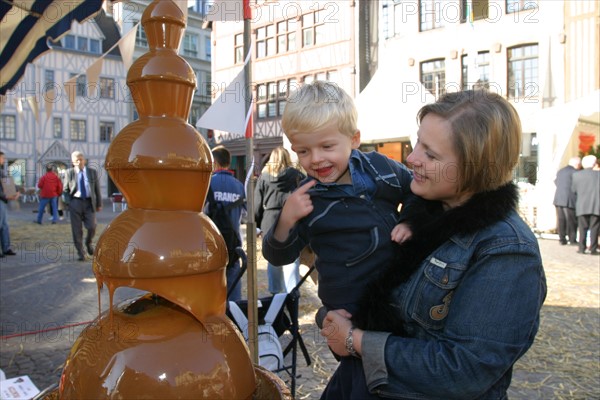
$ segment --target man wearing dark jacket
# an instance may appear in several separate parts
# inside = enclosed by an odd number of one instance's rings
[[[245,199],[245,192],[243,184],[236,178],[230,170],[231,158],[230,152],[223,146],[217,146],[212,151],[215,167],[210,184],[210,188],[208,196],[213,196],[213,198],[207,200],[207,215],[211,214],[211,204],[220,205],[224,207]],[[233,289],[232,287],[233,283],[240,273],[240,267],[239,260],[235,259],[232,260],[233,249],[228,249],[230,261],[226,268],[227,288],[229,294],[229,300],[234,301],[241,300],[241,284],[239,280]],[[243,200],[239,206],[228,208],[227,212],[231,223],[232,228],[238,236],[238,242],[241,243],[240,229],[242,212],[246,209]]]
[[[557,217],[557,228],[561,246],[567,244],[567,235],[571,245],[577,244],[576,236],[577,232],[577,219],[575,209],[575,194],[571,191],[572,175],[579,169],[580,163],[580,157],[573,157],[569,160],[569,164],[558,171],[555,181],[556,189],[555,195],[553,203],[555,205]]]
[[[574,173],[572,179],[572,190],[576,196],[576,214],[578,219],[579,233],[579,244],[578,253],[584,254],[586,247],[586,238],[589,230],[590,242],[590,254],[594,255],[598,255],[598,237],[600,230],[600,171],[593,169],[597,158],[593,155],[587,155],[582,160],[582,164],[583,170]]]
[[[85,242],[87,253],[91,257],[94,252],[92,244],[96,229],[96,211],[102,210],[102,199],[98,174],[96,170],[86,166],[86,161],[82,152],[76,151],[70,156],[74,167],[67,170],[63,184],[64,190],[69,199],[69,211],[74,245],[78,254],[78,261],[85,261],[86,255],[83,246],[83,232],[82,223],[87,231]]]

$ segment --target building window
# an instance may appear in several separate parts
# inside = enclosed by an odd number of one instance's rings
[[[53,138],[59,139],[63,137],[63,133],[62,118],[60,117],[54,117],[53,120]]]
[[[277,37],[277,53],[284,53],[290,51],[294,51],[296,48],[296,19],[291,19],[287,20],[281,21],[276,24],[277,31],[276,33]]]
[[[62,44],[64,48],[69,49],[75,50],[76,49],[75,40],[75,36],[71,35],[66,35],[64,38],[63,42]]]
[[[100,132],[100,142],[111,142],[114,134],[114,123],[112,122],[107,122],[101,121],[100,124],[99,128]]]
[[[445,63],[444,59],[439,59],[428,61],[421,63],[421,82],[436,98],[445,93]]]
[[[471,59],[470,55],[463,55],[461,59],[462,67],[462,74],[461,81],[463,90],[483,88],[489,89],[490,69],[490,61],[489,52],[485,51],[486,52],[478,52],[476,60]]]
[[[82,97],[86,97],[87,95],[86,87],[87,85],[86,76],[84,75],[77,75],[71,72],[70,77],[71,78],[77,76],[76,85],[76,95]]]
[[[302,39],[303,47],[322,44],[331,40],[334,36],[330,30],[336,25],[331,21],[326,24],[325,20],[328,15],[326,10],[320,10],[315,12],[304,14],[301,19],[302,21]]]
[[[2,115],[0,118],[0,139],[7,140],[16,140],[16,117],[13,115]]]
[[[205,60],[210,61],[212,57],[212,47],[211,38],[209,37],[205,37]]]
[[[70,122],[70,139],[73,141],[86,141],[86,120],[71,119]]]
[[[276,25],[272,24],[256,29],[256,40],[257,58],[260,58],[268,56],[272,56],[276,54],[277,50],[275,38],[275,26]]]
[[[508,62],[508,98],[519,98],[537,96],[539,80],[538,71],[538,44],[532,44],[509,48],[507,52]]]
[[[99,82],[100,88],[100,98],[114,99],[115,95],[115,83],[114,79],[101,77]]]
[[[140,22],[141,21],[133,21],[135,27],[135,24],[139,24],[136,26],[138,26],[136,34],[136,45],[139,46],[144,47],[148,47],[148,44],[146,34]]]
[[[209,83],[208,84],[206,87],[205,92],[206,95],[211,96],[212,96],[212,75],[210,71],[206,71],[205,74],[205,82]]]
[[[309,84],[313,82],[315,80],[314,75],[306,75],[302,77],[302,83],[305,84]]]
[[[50,90],[54,89],[55,79],[55,74],[53,70],[45,70],[44,75],[44,83],[43,92],[45,93],[49,91]]]
[[[101,54],[100,45],[100,41],[96,39],[92,39],[87,37],[82,36],[70,35],[66,35],[62,41],[62,46],[67,49],[80,51],[88,53]]]
[[[90,39],[89,43],[90,47],[90,52],[93,53],[97,54],[101,54],[100,45],[100,41],[95,39]]]
[[[188,119],[188,123],[193,126],[195,126],[198,120],[202,114],[200,106],[192,106]]]
[[[403,20],[407,17],[404,15],[403,17],[403,12],[401,0],[394,0],[387,3],[385,3],[382,9],[383,32],[384,38],[390,38],[400,34],[401,29],[403,25]]]
[[[538,8],[538,0],[506,0],[506,14],[515,13],[524,10]]]
[[[183,41],[183,55],[189,57],[197,58],[198,56],[198,39],[197,35],[185,34]]]
[[[77,37],[77,50],[85,52],[87,52],[89,51],[88,44],[88,39],[84,37]]]
[[[258,85],[256,94],[257,104],[257,119],[280,117],[282,115],[289,93],[294,91],[297,85],[295,79],[289,79],[287,80],[280,80],[276,82],[270,82]]]
[[[461,0],[461,23],[470,22],[474,21],[488,18],[489,12],[489,7],[488,0]]]
[[[244,45],[243,34],[236,34],[234,40],[234,60],[236,64],[245,62],[244,61]]]
[[[440,28],[444,26],[443,11],[443,7],[444,3],[440,0],[420,0],[419,11],[420,31],[426,31],[435,29]]]

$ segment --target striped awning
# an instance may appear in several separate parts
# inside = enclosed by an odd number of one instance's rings
[[[95,15],[101,8],[103,0],[0,0],[0,96],[16,85],[25,72],[27,64],[49,49],[47,40],[56,40],[69,31],[74,20],[81,22]]]

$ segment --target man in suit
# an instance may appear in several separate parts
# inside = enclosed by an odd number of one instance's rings
[[[598,237],[600,229],[600,170],[593,170],[596,163],[596,156],[592,155],[584,156],[581,163],[583,170],[574,173],[572,179],[572,190],[576,196],[576,214],[578,219],[579,233],[579,246],[578,253],[584,254],[586,247],[586,238],[588,230],[590,235],[590,253],[593,255],[598,255]]]
[[[567,235],[571,245],[577,244],[576,236],[577,232],[577,219],[575,209],[575,194],[571,191],[572,175],[580,168],[580,157],[571,157],[568,165],[560,169],[557,174],[555,180],[556,190],[553,203],[555,205],[557,216],[557,228],[561,246],[567,244]]]
[[[100,211],[102,207],[102,200],[98,175],[96,170],[86,166],[86,161],[83,153],[79,151],[74,151],[71,156],[73,167],[67,170],[65,176],[63,184],[64,190],[69,200],[69,211],[74,244],[78,254],[78,261],[86,261],[86,253],[83,247],[83,231],[82,224],[87,231],[85,242],[86,250],[88,255],[92,256],[94,252],[92,244],[96,229],[96,211]]]

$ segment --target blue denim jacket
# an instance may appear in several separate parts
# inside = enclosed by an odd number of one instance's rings
[[[455,235],[426,258],[411,278],[396,289],[393,296],[397,301],[397,313],[405,322],[407,337],[394,336],[388,333],[365,331],[362,340],[362,360],[368,388],[372,393],[391,398],[406,399],[504,399],[511,380],[512,366],[532,344],[539,325],[539,313],[546,294],[546,283],[537,241],[531,231],[514,211],[507,218],[473,234]]]

